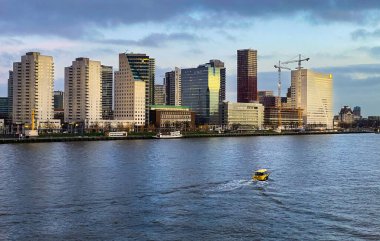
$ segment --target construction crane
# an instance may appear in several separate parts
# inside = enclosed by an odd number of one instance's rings
[[[274,65],[274,67],[278,69],[278,129],[276,130],[281,131],[282,125],[282,115],[281,113],[282,109],[281,92],[281,69],[284,69],[291,70],[290,68],[283,66],[281,66],[281,61],[279,61],[278,65]]]
[[[301,66],[301,62],[305,61],[309,61],[311,59],[309,58],[302,58],[301,54],[299,54],[298,59],[299,60],[292,60],[283,62],[283,64],[296,63],[298,63],[298,68],[295,68],[300,71],[299,76],[300,80],[299,83],[301,80],[301,76],[302,78],[301,71],[302,67]],[[302,126],[302,111],[298,103],[298,109],[297,107],[298,113],[298,128],[301,128]]]
[[[304,61],[308,61],[311,59],[309,58],[302,58],[301,54],[299,54],[297,60],[292,60],[281,62],[279,60],[279,65],[274,65],[274,67],[278,69],[279,76],[278,85],[278,96],[279,100],[278,117],[278,130],[281,131],[282,126],[281,107],[281,69],[284,69],[291,70],[290,68],[283,66],[281,66],[281,64],[285,65],[287,64],[294,63],[298,63],[298,67],[295,69],[300,70],[302,69],[301,63]],[[298,125],[299,129],[302,125],[301,126],[302,120],[302,112],[300,107],[298,106]],[[299,78],[301,78],[301,74],[300,72]]]

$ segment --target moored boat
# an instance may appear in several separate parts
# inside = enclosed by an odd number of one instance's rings
[[[174,131],[167,134],[162,134],[161,132],[159,133],[155,136],[154,137],[158,139],[170,139],[179,138],[183,137],[183,136],[180,131]]]

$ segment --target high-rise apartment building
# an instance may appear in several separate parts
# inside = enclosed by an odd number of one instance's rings
[[[302,108],[303,122],[307,128],[322,128],[333,129],[333,79],[332,74],[317,73],[307,69],[302,69],[300,70],[293,70],[291,73],[291,104],[294,109]]]
[[[64,92],[62,91],[54,91],[54,110],[63,110],[64,108]]]
[[[164,85],[155,85],[154,88],[154,104],[157,105],[165,105],[165,89]]]
[[[362,118],[361,113],[361,107],[357,106],[356,105],[353,109],[353,112],[355,120],[360,120]]]
[[[65,122],[84,122],[88,121],[101,120],[102,116],[102,100],[101,65],[100,61],[93,61],[87,58],[76,58],[76,60],[72,62],[71,66],[65,68],[64,112],[64,116]]]
[[[148,56],[141,54],[133,54],[121,53],[119,56],[119,70],[115,71],[114,94],[114,119],[119,120],[128,120],[135,125],[140,126],[145,125],[146,109],[146,96],[149,96],[146,91],[146,83],[149,82],[149,65],[150,61]]]
[[[181,90],[181,69],[180,69],[176,67],[174,71],[166,72],[164,81],[166,98],[165,102],[167,106],[168,105],[181,106],[182,101]]]
[[[13,123],[31,123],[32,112],[35,111],[35,121],[48,121],[54,118],[53,92],[54,86],[54,68],[53,57],[49,56],[44,56],[37,52],[29,52],[25,55],[21,57],[21,62],[15,62],[13,65],[13,103],[12,115]]]
[[[101,73],[102,71],[102,119],[109,120],[113,118],[112,113],[113,90],[113,67],[111,66],[106,66],[102,65],[101,68],[102,68]]]
[[[237,50],[237,101],[245,103],[253,102],[258,100],[257,93],[257,50],[247,49]]]
[[[219,124],[220,82],[220,67],[212,67],[210,63],[207,64],[201,65],[197,68],[183,69],[181,70],[182,92],[182,105],[190,107],[196,113],[196,124]]]
[[[221,103],[226,100],[226,69],[223,62],[219,60],[215,59],[214,60],[210,60],[209,62],[212,67],[220,68],[220,89],[219,102]]]

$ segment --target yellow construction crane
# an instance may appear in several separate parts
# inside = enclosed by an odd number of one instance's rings
[[[298,59],[281,62],[279,60],[279,65],[274,65],[274,67],[278,69],[279,76],[278,83],[278,96],[279,100],[278,117],[278,130],[281,130],[282,126],[281,107],[281,69],[284,69],[291,70],[290,68],[283,66],[281,66],[281,64],[285,65],[287,64],[294,63],[298,63],[298,67],[296,69],[301,70],[302,69],[301,62],[310,60],[310,58],[302,58],[301,54],[299,54],[298,57]],[[300,128],[302,125],[302,111],[300,107],[298,105],[298,127]],[[301,73],[300,71],[299,78],[301,78]]]
[[[291,70],[290,68],[283,66],[281,66],[281,61],[279,61],[278,65],[274,65],[274,67],[278,69],[278,104],[278,131],[281,131],[282,127],[282,112],[281,114],[282,109],[281,92],[281,69],[284,69]]]

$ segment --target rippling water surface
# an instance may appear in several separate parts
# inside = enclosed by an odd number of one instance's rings
[[[214,138],[160,140],[19,144],[15,145],[0,145],[0,239],[19,240],[76,240],[80,239],[103,240],[380,240],[380,135],[370,134],[348,135]],[[268,182],[251,182],[252,171],[265,167],[273,171]]]

